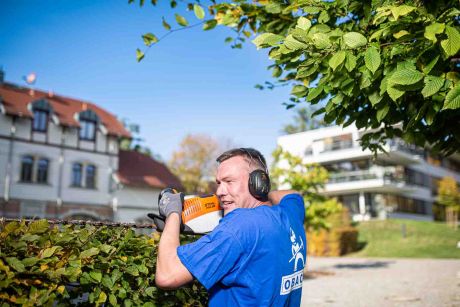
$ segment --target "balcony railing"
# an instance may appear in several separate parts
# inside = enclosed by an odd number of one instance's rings
[[[328,183],[335,183],[350,182],[367,180],[378,179],[382,179],[388,182],[395,183],[404,181],[403,175],[396,174],[396,167],[383,167],[385,168],[380,168],[364,170],[338,173],[333,173],[329,175],[329,179]]]
[[[339,150],[351,148],[353,147],[353,141],[351,140],[347,140],[345,141],[338,141],[330,143],[325,143],[324,146],[323,152]]]

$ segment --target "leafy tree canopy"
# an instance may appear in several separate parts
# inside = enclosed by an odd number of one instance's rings
[[[455,0],[421,1],[338,0],[334,1],[316,0],[257,0],[253,2],[237,0],[205,3],[193,0],[185,6],[201,21],[204,30],[213,29],[217,24],[235,29],[236,36],[225,39],[235,48],[241,48],[244,41],[256,34],[252,42],[259,48],[269,48],[269,56],[273,63],[270,67],[278,83],[292,85],[291,104],[306,103],[311,104],[326,103],[316,113],[323,113],[326,123],[335,123],[345,126],[352,124],[372,131],[361,139],[362,146],[377,152],[386,138],[401,137],[407,142],[422,146],[429,145],[435,150],[448,154],[460,151],[460,79],[457,54],[460,48],[459,2]],[[163,18],[163,25],[168,33],[193,26],[178,12],[175,17],[178,28],[174,28]],[[162,39],[151,33],[143,35],[144,42],[148,48]],[[171,7],[180,10],[185,8],[171,0]],[[144,52],[137,49],[138,61],[144,57]],[[156,0],[151,0],[152,5],[156,5]]]

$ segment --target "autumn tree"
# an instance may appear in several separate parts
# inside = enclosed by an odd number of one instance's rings
[[[273,153],[274,160],[271,171],[271,176],[274,188],[287,188],[299,191],[302,195],[306,205],[305,220],[305,224],[308,230],[316,230],[329,227],[327,218],[333,214],[341,211],[342,207],[336,200],[325,197],[319,194],[319,190],[323,189],[328,179],[328,173],[326,169],[318,164],[307,164],[303,162],[301,157],[296,156],[278,147]]]
[[[171,170],[181,181],[187,193],[198,194],[211,192],[210,185],[215,179],[215,173],[217,165],[215,160],[221,152],[231,146],[231,142],[227,140],[219,141],[203,134],[189,134],[181,142],[178,149],[172,153],[172,157],[168,164]]]
[[[444,177],[439,183],[438,190],[438,194],[437,203],[445,207],[446,213],[446,220],[453,228],[457,228],[458,224],[458,214],[460,211],[460,192],[456,180],[452,177]]]
[[[460,48],[460,3],[456,0],[423,1],[419,0],[338,0],[334,1],[316,0],[257,0],[253,2],[236,0],[212,1],[208,4],[195,0],[183,6],[175,0],[170,0],[171,7],[179,11],[175,15],[177,26],[172,26],[163,18],[163,26],[167,32],[159,38],[152,33],[145,33],[143,37],[147,49],[174,31],[202,24],[203,30],[210,30],[220,24],[235,30],[235,36],[225,40],[232,42],[232,48],[241,48],[244,41],[255,36],[253,43],[259,48],[269,48],[269,57],[274,62],[270,65],[276,82],[269,84],[271,88],[279,84],[289,84],[292,88],[289,106],[306,103],[314,105],[325,101],[325,106],[319,109],[327,123],[334,123],[344,126],[354,124],[359,128],[372,129],[370,133],[364,135],[361,140],[362,147],[377,151],[388,138],[401,137],[407,142],[422,146],[429,145],[435,150],[448,154],[460,151],[460,81],[458,52]],[[194,12],[199,23],[190,24],[182,12],[187,9]],[[145,50],[137,49],[138,60],[143,59]]]

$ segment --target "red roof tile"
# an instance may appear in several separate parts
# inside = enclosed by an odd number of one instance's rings
[[[177,188],[175,189],[184,190],[178,178],[170,172],[166,165],[144,154],[134,151],[119,150],[119,166],[117,175],[119,178],[122,184],[129,186],[148,187],[160,188],[161,189],[168,187]]]
[[[114,115],[91,103],[75,99],[54,94],[50,94],[40,90],[33,90],[29,88],[17,86],[9,83],[4,83],[0,85],[0,92],[1,102],[7,114],[12,115],[32,118],[33,114],[28,108],[29,103],[42,99],[46,99],[50,104],[53,110],[54,114],[58,117],[60,124],[66,126],[79,127],[79,124],[74,115],[87,109],[94,111],[98,116],[110,135],[126,137],[131,137],[130,133],[125,129],[121,122],[118,121]]]

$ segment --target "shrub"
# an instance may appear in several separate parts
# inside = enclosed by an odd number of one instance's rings
[[[136,235],[131,228],[99,226],[78,226],[72,225],[50,226],[46,220],[39,220],[29,223],[25,221],[5,223],[0,223],[0,300],[3,307],[18,304],[29,306],[52,305],[56,303],[60,306],[75,305],[89,305],[152,306],[205,306],[207,302],[207,292],[197,281],[176,291],[164,291],[155,287],[154,279],[157,252],[158,234],[146,235]]]

